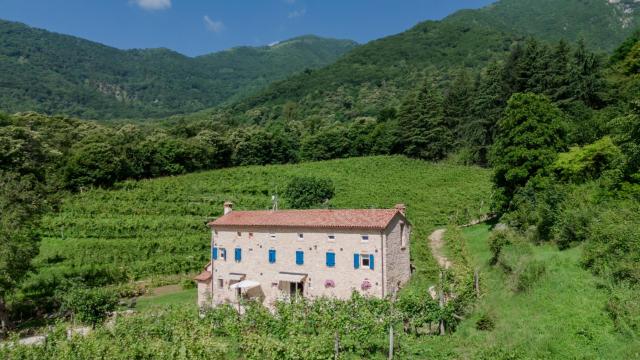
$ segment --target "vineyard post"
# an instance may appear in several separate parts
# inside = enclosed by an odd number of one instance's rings
[[[393,359],[394,338],[393,326],[394,325],[390,325],[389,334],[389,352],[388,359],[391,360]]]
[[[442,311],[444,308],[444,284],[445,274],[443,270],[441,270],[440,274],[439,305],[441,312],[441,316],[439,324],[439,329],[441,337],[442,336],[444,336],[446,331],[445,326],[445,321],[443,317]]]
[[[479,273],[478,269],[475,269],[474,274],[474,287],[477,299],[478,298],[480,297],[479,278]]]

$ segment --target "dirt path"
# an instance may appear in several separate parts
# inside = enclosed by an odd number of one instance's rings
[[[445,247],[444,239],[444,235],[447,229],[438,229],[432,233],[429,237],[429,244],[432,253],[441,268],[450,269],[454,264],[446,257],[445,252],[444,245]]]

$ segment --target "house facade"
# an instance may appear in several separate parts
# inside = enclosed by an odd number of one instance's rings
[[[231,203],[225,203],[225,215],[208,224],[212,230],[211,254],[212,260],[195,280],[198,286],[198,302],[201,307],[228,303],[235,304],[241,299],[256,299],[271,307],[276,301],[289,299],[295,296],[303,296],[311,299],[319,297],[349,298],[354,290],[368,296],[383,298],[392,294],[408,281],[411,275],[409,254],[411,227],[405,216],[405,207],[399,204],[393,209],[252,211],[234,211]]]

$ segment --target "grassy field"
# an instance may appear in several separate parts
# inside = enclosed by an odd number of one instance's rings
[[[463,322],[455,334],[445,338],[433,338],[415,345],[415,356],[435,358],[451,357],[455,358],[506,359],[626,359],[640,358],[640,343],[635,339],[627,338],[615,332],[612,321],[605,311],[607,292],[599,285],[601,281],[579,266],[581,247],[562,252],[552,245],[537,246],[533,252],[536,259],[544,262],[547,266],[547,273],[532,289],[523,293],[514,293],[507,285],[508,281],[502,270],[489,266],[490,253],[488,245],[489,226],[483,225],[466,229],[464,233],[474,265],[481,271],[483,295],[471,317]],[[491,331],[476,330],[476,323],[482,314],[489,314],[495,321],[495,328]]]
[[[330,206],[337,208],[389,208],[400,202],[408,204],[408,218],[413,222],[415,231],[412,252],[413,259],[420,275],[429,275],[435,269],[424,240],[432,228],[457,220],[465,221],[486,211],[490,195],[489,171],[480,168],[433,164],[401,157],[370,157],[291,165],[243,167],[198,173],[182,176],[119,184],[116,190],[91,190],[66,199],[60,212],[45,219],[41,252],[36,261],[39,273],[36,277],[40,281],[55,282],[64,277],[81,279],[90,285],[96,285],[175,274],[198,272],[209,259],[209,231],[205,224],[209,220],[221,215],[223,201],[228,200],[234,201],[236,209],[265,209],[270,207],[272,194],[280,192],[292,176],[307,175],[331,178],[336,185],[336,195]]]
[[[196,309],[197,290],[194,288],[192,289],[178,289],[175,291],[170,291],[165,293],[145,295],[137,300],[136,310],[140,312],[151,311],[173,306]]]

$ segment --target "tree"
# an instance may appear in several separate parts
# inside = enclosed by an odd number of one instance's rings
[[[470,109],[473,116],[471,120],[463,125],[460,131],[467,147],[471,150],[474,159],[478,164],[487,165],[489,154],[489,150],[494,138],[496,125],[501,117],[506,106],[507,91],[502,80],[502,69],[498,63],[492,63],[487,67],[478,81],[476,95]]]
[[[81,288],[74,288],[67,292],[63,297],[63,309],[71,312],[76,319],[84,323],[90,324],[95,327],[100,322],[106,318],[116,308],[118,301],[116,294],[112,290],[96,288],[97,289]]]
[[[468,72],[462,70],[456,77],[453,82],[448,88],[444,96],[443,105],[445,121],[449,129],[455,129],[455,135],[458,140],[462,139],[464,133],[462,129],[471,121],[471,115],[470,111],[475,95],[474,85]]]
[[[53,152],[46,147],[37,133],[28,129],[9,125],[0,128],[0,335],[10,327],[6,298],[25,276],[31,268],[31,261],[38,253],[39,238],[37,231],[39,221],[42,215],[50,206],[48,196],[51,191],[47,183],[48,173],[55,157]]]
[[[335,193],[335,188],[332,181],[329,179],[310,177],[294,177],[288,184],[284,192],[284,196],[288,203],[292,208],[299,209],[311,208],[331,199]]]
[[[557,153],[565,148],[565,137],[564,114],[545,96],[528,93],[526,94],[514,94],[508,102],[504,117],[499,121],[496,138],[491,150],[491,161],[494,168],[493,182],[496,190],[494,207],[496,211],[503,212],[507,210],[516,192],[527,184],[530,179],[546,174],[550,165],[557,159]]]
[[[621,175],[626,161],[625,157],[620,149],[613,142],[611,138],[607,136],[591,144],[581,147],[572,147],[569,152],[560,154],[553,166],[553,170],[559,179],[576,183],[579,183],[599,178],[604,173],[608,171],[619,171]]]
[[[408,97],[403,104],[398,117],[400,136],[400,141],[404,154],[413,157],[430,160],[439,160],[445,157],[453,142],[453,132],[447,127],[443,111],[442,96],[432,83],[426,82],[418,91]]]
[[[80,145],[73,151],[67,162],[65,170],[65,181],[71,189],[80,189],[84,187],[92,186],[111,187],[119,178],[123,165],[123,161],[113,146],[106,143],[99,142]]]
[[[6,304],[6,297],[20,282],[31,268],[31,261],[38,253],[39,247],[38,224],[41,216],[47,208],[47,202],[44,196],[45,192],[44,187],[33,175],[21,175],[0,169],[0,221],[0,335],[6,332],[10,325],[9,316]]]

